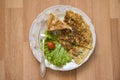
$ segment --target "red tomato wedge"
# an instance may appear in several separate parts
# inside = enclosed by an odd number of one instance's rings
[[[51,50],[55,49],[55,43],[53,41],[49,41],[51,42],[48,42],[47,47]]]

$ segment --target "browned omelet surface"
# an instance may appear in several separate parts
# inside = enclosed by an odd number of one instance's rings
[[[65,29],[69,29],[70,28],[66,23],[62,21],[56,16],[52,13],[51,14],[50,12],[49,17],[47,21],[47,30],[50,31],[58,30]]]
[[[68,24],[72,29],[74,31],[67,30],[69,29],[65,30],[64,29],[64,34],[59,37],[58,39],[60,43],[64,46],[69,53],[72,58],[74,59],[77,64],[81,63],[87,55],[92,47],[92,34],[89,27],[84,20],[80,15],[71,11],[67,11],[65,17],[64,22]]]

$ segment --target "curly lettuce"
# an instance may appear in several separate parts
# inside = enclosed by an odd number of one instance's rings
[[[51,63],[54,65],[61,67],[72,60],[72,59],[69,55],[68,53],[62,45],[58,42],[57,37],[60,35],[55,35],[51,32],[47,31],[46,30],[45,35],[46,36],[44,50],[46,59]],[[47,46],[47,45],[49,41],[53,41],[55,44],[55,49],[54,50],[50,50]]]

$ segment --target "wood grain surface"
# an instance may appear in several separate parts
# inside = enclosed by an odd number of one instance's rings
[[[120,0],[0,0],[0,80],[120,80]],[[39,66],[40,66],[39,62],[35,59],[30,48],[29,43],[29,30],[32,22],[40,12],[41,12],[45,9],[51,6],[57,5],[61,5],[59,4],[66,5],[72,5],[70,6],[76,7],[84,11],[91,19],[95,27],[97,36],[97,42],[95,50],[93,54],[90,58],[89,61],[77,69],[70,71],[64,72],[56,71],[49,69],[47,69],[46,77],[42,78],[40,77]]]

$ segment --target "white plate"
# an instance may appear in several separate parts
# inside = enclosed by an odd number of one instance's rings
[[[45,61],[46,67],[50,68],[54,70],[66,71],[78,68],[80,66],[88,60],[91,54],[92,54],[95,47],[96,40],[96,36],[95,32],[94,27],[90,19],[84,12],[79,9],[69,6],[59,5],[55,6],[54,6],[46,9],[38,15],[36,19],[33,21],[30,31],[29,36],[30,46],[33,52],[33,54],[38,61],[41,62],[41,53],[39,45],[39,34],[44,32],[46,28],[46,21],[48,17],[49,13],[51,13],[51,12],[55,14],[62,20],[63,20],[66,12],[66,10],[71,10],[81,15],[86,22],[89,26],[92,33],[93,42],[92,45],[93,47],[90,51],[88,55],[81,64],[77,65],[73,60],[69,63],[68,62],[65,66],[61,67],[58,67],[51,64],[46,60]]]

